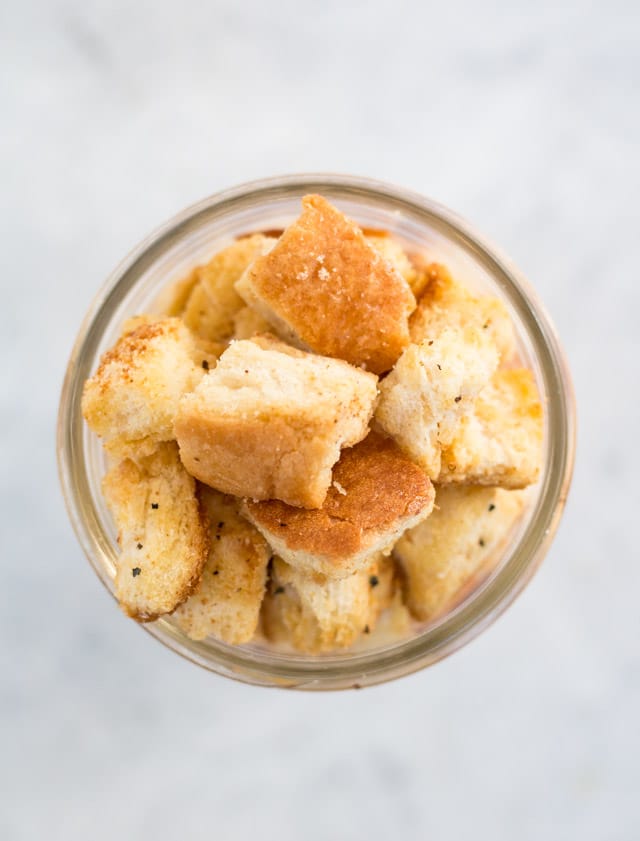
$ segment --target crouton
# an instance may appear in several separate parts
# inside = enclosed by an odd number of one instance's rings
[[[269,322],[284,339],[300,347],[326,356],[339,358],[377,373],[389,370],[409,341],[408,317],[415,307],[415,299],[407,283],[364,237],[362,230],[321,197],[311,195],[303,199],[303,212],[299,219],[287,228],[271,251],[258,259],[250,266],[236,286],[240,295]]]
[[[233,326],[234,328],[233,339],[249,339],[258,334],[269,332],[272,330],[271,325],[258,313],[249,306],[244,306],[238,310],[233,319]]]
[[[83,416],[92,430],[101,437],[108,452],[115,457],[126,457],[132,454],[151,454],[158,443],[174,439],[173,424],[179,400],[184,393],[195,388],[203,374],[203,369],[194,362],[198,354],[198,349],[189,331],[178,318],[141,321],[136,328],[122,336],[113,348],[105,353],[95,374],[85,383],[82,401]]]
[[[341,448],[351,446],[365,437],[377,395],[377,378],[342,361],[308,354],[266,337],[258,337],[253,340],[233,342],[221,357],[216,367],[193,393],[186,395],[179,408],[175,429],[183,462],[191,474],[205,483],[226,493],[258,499],[280,499],[292,505],[314,507],[322,505],[331,481],[331,467],[338,460]]]
[[[489,385],[481,391],[470,414],[461,420],[452,439],[443,451],[441,471],[438,481],[442,483],[456,483],[494,485],[513,489],[526,487],[537,480],[542,462],[543,411],[532,372],[528,368],[497,371]]]
[[[277,500],[258,502],[246,499],[242,511],[264,536],[274,552],[293,567],[303,571],[320,573],[331,578],[344,578],[365,567],[376,553],[389,549],[402,533],[428,516],[433,505],[434,491],[426,474],[401,452],[394,442],[372,432],[362,443],[343,451],[333,471],[333,479],[322,508],[314,510],[295,508]]]
[[[380,612],[390,603],[392,591],[393,563],[390,558],[380,555],[364,569],[346,578],[329,579],[317,574],[308,574],[290,566],[277,557],[273,560],[269,593],[265,599],[263,614],[264,631],[268,639],[277,642],[290,642],[295,648],[308,653],[322,653],[350,646],[363,633],[368,634],[374,629]]]
[[[386,232],[382,232],[374,234],[366,234],[367,241],[380,253],[382,257],[389,261],[395,270],[402,276],[413,291],[417,276],[417,271],[407,254],[399,242]]]
[[[433,339],[446,327],[463,327],[467,325],[474,325],[486,331],[495,343],[503,364],[509,363],[515,353],[515,339],[512,323],[505,305],[497,298],[486,296],[474,296],[462,285],[454,281],[446,267],[435,262],[426,266],[424,272],[427,282],[418,300],[418,305],[410,319],[411,341],[417,343],[427,339]]]
[[[436,503],[429,519],[405,533],[394,547],[394,554],[405,574],[405,599],[414,617],[424,621],[431,621],[445,612],[467,581],[491,558],[496,558],[496,552],[508,536],[522,509],[523,503],[522,493],[493,488],[441,486],[436,488]]]
[[[118,529],[118,540],[121,550],[116,566],[115,591],[122,608],[130,617],[142,622],[150,621],[163,614],[170,613],[187,598],[198,581],[207,556],[209,541],[208,521],[199,504],[194,480],[185,470],[180,461],[176,443],[161,443],[153,455],[124,460],[105,475],[103,482],[103,492]]]
[[[198,268],[198,282],[193,288],[185,306],[182,316],[186,325],[197,335],[208,340],[218,342],[227,342],[234,334],[234,317],[244,305],[244,301],[235,290],[235,284],[254,259],[271,248],[275,241],[258,234],[238,240],[214,255],[208,263]]]
[[[197,336],[216,342],[227,342],[234,334],[234,316],[244,306],[244,302],[235,289],[235,285],[247,267],[257,257],[271,248],[275,240],[256,234],[238,240],[213,256],[209,262],[197,269],[198,281],[193,288],[185,305],[182,315],[185,324]]]
[[[459,418],[471,408],[473,400],[490,378],[498,363],[497,352],[492,342],[477,328],[446,328],[432,339],[409,345],[392,371],[380,384],[380,397],[375,416],[377,423],[396,440],[402,450],[424,469],[431,478],[437,478],[440,472],[441,446],[450,441]]]
[[[210,635],[230,644],[245,643],[252,639],[257,627],[260,608],[265,591],[267,568],[271,553],[266,541],[252,525],[238,513],[238,500],[202,486],[200,492],[203,505],[210,523],[210,550],[199,582],[192,594],[173,614],[176,623],[191,639],[200,640]]]
[[[163,289],[156,300],[154,307],[155,312],[164,317],[177,317],[183,314],[185,307],[193,289],[199,281],[199,267],[195,267],[186,275]]]

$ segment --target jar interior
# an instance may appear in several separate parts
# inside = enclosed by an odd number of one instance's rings
[[[525,581],[524,571],[540,552],[544,529],[557,514],[558,482],[550,486],[556,441],[550,430],[558,385],[557,367],[550,346],[554,338],[529,290],[524,291],[520,277],[516,283],[509,267],[458,225],[452,214],[426,202],[419,206],[396,194],[340,184],[303,181],[293,185],[272,185],[255,194],[236,192],[224,199],[206,201],[178,217],[146,242],[116,272],[89,312],[70,363],[66,389],[66,416],[61,408],[62,447],[68,447],[67,467],[61,463],[63,485],[68,484],[69,509],[81,542],[98,575],[111,592],[118,550],[115,529],[99,486],[107,465],[99,439],[84,424],[79,411],[82,382],[96,369],[100,355],[116,342],[125,318],[154,310],[159,293],[240,235],[285,227],[300,214],[300,199],[306,192],[321,192],[362,226],[387,231],[411,254],[425,254],[429,260],[445,263],[455,277],[472,290],[500,297],[510,312],[517,339],[519,363],[532,369],[545,406],[544,459],[540,481],[530,489],[520,520],[491,562],[447,613],[430,624],[413,622],[407,638],[398,638],[375,632],[344,652],[319,655],[305,655],[258,640],[242,646],[231,646],[211,638],[198,642],[188,639],[167,616],[146,627],[149,632],[194,662],[224,674],[257,683],[316,688],[362,685],[412,670],[450,653],[494,618],[504,607],[506,593],[512,598]]]

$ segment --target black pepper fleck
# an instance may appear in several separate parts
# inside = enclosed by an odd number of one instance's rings
[[[496,504],[490,503],[488,507],[488,511],[490,512],[494,510],[495,510],[496,506],[494,505]]]
[[[143,548],[143,544],[141,543],[137,543],[137,549],[139,550]]]
[[[284,593],[284,587],[282,586],[278,586],[274,591],[274,595],[276,595]]]
[[[215,576],[219,575],[219,569],[218,571],[217,569],[213,571],[213,575]]]
[[[370,586],[373,587],[371,588],[376,587],[379,583],[379,578],[375,575],[371,575],[369,579]]]
[[[454,402],[458,403],[459,402],[461,401],[462,397],[460,396],[456,396]]]
[[[370,631],[369,625],[365,625],[364,628],[364,633],[369,635]]]
[[[489,322],[487,322],[483,324],[483,329],[487,329],[489,325]]]
[[[429,346],[432,346],[434,342],[434,340],[430,340],[428,343]]]
[[[441,371],[442,369],[440,364],[437,364],[438,371],[439,370]]]
[[[137,577],[141,572],[141,568],[137,567],[136,567],[132,569],[132,575],[133,577]]]
[[[159,503],[151,503],[151,508],[155,510],[157,510],[159,507]]]
[[[482,538],[480,538],[478,542],[481,547],[484,547],[485,545],[485,540]]]
[[[202,368],[205,370],[209,370],[209,364],[207,360],[203,360],[202,363]]]
[[[222,529],[224,526],[224,521],[220,521],[219,523],[218,521],[218,529]]]
[[[279,526],[282,527],[287,527],[287,523],[281,522],[279,522]]]

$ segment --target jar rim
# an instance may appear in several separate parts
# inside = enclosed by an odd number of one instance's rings
[[[524,533],[501,568],[484,587],[439,622],[411,638],[383,648],[344,655],[315,657],[270,651],[266,654],[216,641],[198,642],[191,640],[165,619],[143,626],[148,633],[185,658],[218,674],[255,684],[303,689],[332,689],[368,686],[406,675],[439,661],[472,640],[506,610],[533,577],[555,535],[569,490],[575,455],[575,401],[569,371],[553,325],[531,285],[509,259],[460,216],[434,201],[409,190],[364,177],[322,173],[284,175],[253,181],[214,194],[184,209],[152,232],[119,263],[97,294],[82,323],[67,366],[58,413],[57,442],[59,476],[68,514],[81,546],[99,578],[113,596],[108,564],[109,546],[89,491],[83,442],[86,432],[80,408],[83,382],[87,374],[81,361],[92,358],[100,337],[110,320],[109,314],[146,269],[177,242],[208,221],[272,199],[300,196],[308,192],[328,193],[334,198],[383,201],[388,209],[411,216],[446,235],[453,244],[467,251],[509,295],[526,325],[549,399],[545,410],[549,451],[536,507]]]

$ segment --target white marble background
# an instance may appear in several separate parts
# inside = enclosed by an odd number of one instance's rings
[[[640,116],[640,8],[637,2],[418,2],[414,0],[275,2],[132,0],[4,0],[0,12],[0,98],[1,306],[0,705],[0,839],[264,839],[387,838],[626,841],[640,839],[639,428],[640,253],[638,227]],[[178,659],[118,614],[77,547],[59,495],[54,458],[54,423],[59,387],[76,328],[99,284],[128,248],[177,209],[213,191],[254,177],[302,170],[334,170],[371,175],[419,190],[460,211],[504,247],[536,283],[558,325],[574,372],[580,411],[580,438],[574,487],[560,534],[538,577],[512,609],[473,645],[426,673],[365,692],[315,696],[254,689],[217,678]]]

